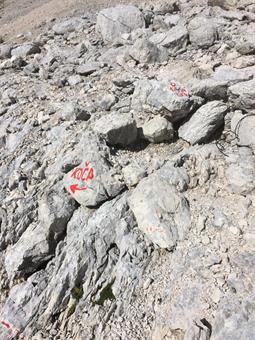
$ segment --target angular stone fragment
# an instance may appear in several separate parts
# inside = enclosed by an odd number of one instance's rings
[[[155,44],[163,47],[167,47],[169,55],[174,56],[185,51],[187,46],[188,40],[188,33],[187,29],[183,26],[182,25],[178,25],[169,30],[169,31],[161,33],[157,33],[151,36],[150,41]]]
[[[42,52],[37,44],[27,43],[22,45],[16,47],[11,50],[11,54],[12,56],[21,57],[26,57],[26,56]]]
[[[195,17],[195,18],[191,20],[188,26],[189,35],[190,41],[193,44],[198,47],[207,48],[211,46],[217,38],[217,28],[215,24],[213,19],[206,17]]]
[[[174,247],[178,240],[183,240],[185,237],[191,225],[189,204],[185,197],[177,192],[176,188],[171,183],[170,176],[168,177],[159,171],[142,180],[134,190],[129,199],[130,206],[136,218],[139,229],[141,229],[151,241],[160,247],[170,249]]]
[[[200,143],[204,142],[209,139],[218,128],[223,124],[224,120],[224,116],[228,109],[227,105],[219,101],[214,101],[206,104],[197,110],[194,115],[190,119],[190,120],[180,127],[178,132],[180,137],[185,140],[192,144]]]
[[[229,100],[232,102],[234,107],[238,109],[241,109],[247,111],[254,109],[255,105],[255,80],[249,80],[251,81],[241,82],[230,87],[228,92],[229,96]]]
[[[57,244],[65,234],[66,226],[75,209],[75,201],[60,188],[60,183],[42,197],[39,203],[39,225],[30,225],[23,234],[15,245],[7,250],[7,253],[5,259],[5,267],[9,277],[13,278],[17,276],[23,276],[34,272],[50,259],[53,255]]]
[[[170,85],[167,81],[149,80],[139,80],[136,84],[135,90],[132,99],[132,108],[137,111],[144,111],[156,113],[160,113],[168,117],[171,122],[175,122],[185,117],[194,109],[195,105],[194,98],[187,96],[178,96],[177,94],[170,90]]]
[[[151,63],[162,62],[168,59],[168,54],[167,50],[161,47],[157,47],[156,45],[149,41],[145,38],[144,38],[136,40],[134,46],[130,49],[129,53],[131,57],[135,60],[140,63]]]
[[[111,113],[101,118],[95,123],[94,130],[105,138],[107,142],[111,145],[119,145],[126,146],[133,143],[137,137],[137,129],[135,120],[130,115],[114,113]]]
[[[143,167],[136,165],[134,165],[130,164],[122,169],[123,174],[124,178],[125,181],[129,188],[130,187],[135,186],[142,178],[146,176],[146,171]]]
[[[52,29],[55,33],[59,35],[63,35],[67,33],[70,33],[75,31],[79,31],[84,25],[83,20],[79,18],[71,18],[69,19],[64,21],[56,24],[52,27]]]
[[[147,140],[153,143],[160,143],[165,141],[168,142],[173,140],[174,136],[174,130],[172,125],[168,120],[163,117],[158,116],[145,123],[142,128],[143,134],[143,135]]]
[[[144,27],[145,24],[143,16],[139,9],[133,6],[127,6],[122,5],[112,8],[105,9],[99,12],[97,19],[96,29],[99,34],[100,32],[102,36],[105,43],[111,43],[121,38],[121,35],[125,33],[129,33],[135,29]]]
[[[102,64],[102,63],[95,62],[92,62],[88,63],[81,65],[76,68],[76,73],[81,74],[79,75],[87,76],[99,70]]]
[[[64,104],[63,107],[60,111],[61,118],[64,120],[73,121],[78,120],[87,121],[90,117],[90,115],[85,108],[83,108],[79,105],[73,102],[68,102]]]

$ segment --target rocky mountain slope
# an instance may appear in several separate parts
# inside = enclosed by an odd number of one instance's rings
[[[0,339],[42,339],[203,340],[254,339],[255,321],[254,285],[255,275],[255,47],[255,6],[253,0],[173,1],[142,4],[139,8],[129,5],[101,10],[96,17],[89,13],[56,21],[34,40],[18,45],[3,42],[0,46],[0,160],[0,263]]]

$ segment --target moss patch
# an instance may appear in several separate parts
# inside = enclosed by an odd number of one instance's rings
[[[77,300],[78,302],[80,299],[83,295],[83,287],[81,286],[77,287],[74,287],[71,292],[73,298]]]
[[[112,291],[112,286],[114,282],[111,282],[101,291],[100,296],[98,300],[93,302],[93,305],[99,305],[103,306],[103,305],[106,300],[110,300],[112,301],[116,299]]]

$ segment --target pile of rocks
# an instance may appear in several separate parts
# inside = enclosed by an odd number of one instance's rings
[[[0,181],[2,189],[0,193],[0,290],[0,338],[63,339],[253,339],[255,324],[254,287],[255,207],[255,42],[254,38],[255,8],[252,1],[178,1],[172,0],[139,6],[119,6],[103,10],[95,17],[91,14],[56,21],[34,40],[20,44],[0,43],[0,142],[1,146]]]

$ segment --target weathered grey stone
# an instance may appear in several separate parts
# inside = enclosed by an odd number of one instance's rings
[[[142,128],[144,138],[153,143],[160,143],[165,141],[166,142],[172,141],[174,137],[174,130],[172,125],[168,120],[163,117],[158,116],[152,119],[148,122],[144,124]]]
[[[158,47],[154,44],[146,39],[147,38],[143,38],[137,40],[134,45],[129,51],[130,56],[136,61],[140,63],[149,63],[162,62],[168,59],[168,53],[166,49]]]
[[[60,184],[51,189],[39,202],[39,225],[30,225],[23,234],[17,243],[7,251],[5,259],[5,267],[9,277],[12,279],[18,276],[22,276],[33,273],[35,271],[48,261],[53,255],[56,248],[57,244],[65,234],[67,224],[75,209],[75,201],[61,189]]]
[[[4,59],[12,57],[11,56],[12,45],[5,44],[1,44],[0,47],[0,59]]]
[[[180,137],[185,140],[193,144],[205,142],[208,138],[212,137],[213,133],[223,124],[224,120],[224,116],[228,110],[228,106],[219,101],[214,101],[208,103],[204,105],[196,111],[194,115],[190,119],[190,120],[180,127],[178,132]]]
[[[151,42],[157,45],[159,45],[167,48],[168,50],[169,55],[174,56],[185,51],[187,46],[188,40],[188,33],[187,29],[183,26],[182,25],[178,25],[166,32],[161,33],[157,33],[151,36],[150,39]]]
[[[106,159],[97,154],[92,155],[87,158],[78,166],[65,175],[64,180],[65,188],[74,198],[78,202],[83,206],[94,207],[110,198],[115,197],[124,188],[124,184],[120,182],[121,178],[111,166]]]
[[[228,10],[233,9],[237,6],[238,0],[208,0],[208,5],[213,6],[218,6]]]
[[[206,48],[211,46],[217,38],[217,29],[213,19],[206,17],[200,17],[198,16],[191,20],[188,26],[189,35],[190,41],[193,44],[198,47]]]
[[[226,171],[226,175],[229,186],[231,192],[239,194],[246,195],[253,191],[255,188],[254,175],[255,177],[255,159],[252,153],[252,150],[248,148],[243,147],[238,150],[238,154],[231,155],[228,159],[229,165]]]
[[[231,130],[237,134],[238,138],[238,145],[245,146],[249,146],[253,148],[254,150],[255,146],[255,114],[250,116],[251,115],[243,115],[241,111],[236,111],[231,121]]]
[[[175,122],[185,117],[194,109],[195,105],[194,98],[188,96],[182,97],[179,96],[173,92],[169,88],[170,84],[166,81],[148,80],[139,80],[136,84],[135,90],[132,99],[132,108],[137,111],[144,111],[156,113],[160,113],[168,117],[171,122]]]
[[[122,169],[123,174],[125,182],[126,183],[129,188],[138,184],[140,180],[146,176],[146,171],[143,167],[136,165],[130,164]]]
[[[70,86],[73,86],[77,85],[82,82],[82,77],[79,75],[75,75],[68,77],[68,79],[67,79]]]
[[[87,76],[99,70],[102,64],[97,62],[91,62],[89,63],[88,63],[81,65],[76,68],[76,73],[81,74],[79,75]]]
[[[102,36],[106,44],[107,43],[111,43],[119,39],[123,33],[129,33],[135,29],[144,27],[145,23],[141,12],[136,7],[132,6],[127,6],[122,5],[112,8],[105,9],[99,12],[97,19],[96,29]]]
[[[131,144],[136,141],[137,135],[137,129],[135,120],[130,115],[120,114],[113,112],[113,113],[106,115],[101,118],[95,123],[94,130],[101,135],[105,137],[106,141],[111,145],[120,145],[125,146]]]
[[[84,24],[83,20],[80,18],[71,18],[56,24],[52,27],[52,29],[56,34],[63,35],[67,33],[71,33],[72,32],[81,30],[83,28]]]
[[[116,102],[116,97],[112,94],[109,93],[109,94],[104,95],[99,101],[99,107],[104,110],[109,111],[111,108]]]
[[[170,184],[170,178],[161,175],[160,170],[159,171],[142,180],[134,190],[129,199],[130,206],[136,218],[139,229],[141,229],[151,241],[160,247],[170,249],[174,247],[178,240],[182,240],[185,238],[190,227],[190,213],[188,201],[182,195],[178,193],[174,186]]]
[[[254,36],[255,24],[254,22],[249,25],[241,30],[241,34],[236,41],[236,43],[235,47],[238,52],[243,55],[250,55],[255,53],[255,38]]]
[[[21,57],[26,57],[26,56],[42,52],[37,44],[27,43],[22,45],[16,47],[11,50],[11,54],[12,56]]]
[[[249,80],[251,81],[241,82],[230,87],[228,92],[230,101],[232,102],[234,107],[238,109],[241,109],[247,111],[254,109],[255,101],[255,80]]]
[[[74,102],[66,102],[68,103],[64,103],[63,107],[59,112],[63,120],[68,120],[73,121],[78,120],[87,121],[90,117],[90,115],[85,108],[82,108],[81,106]]]
[[[38,323],[45,326],[54,314],[59,313],[64,310],[74,309],[68,302],[75,291],[85,292],[79,294],[80,303],[94,313],[98,308],[101,294],[109,284],[115,297],[124,297],[124,308],[129,305],[132,292],[142,276],[146,262],[150,256],[149,249],[147,249],[142,237],[133,231],[135,223],[133,215],[128,207],[126,194],[118,198],[106,203],[93,213],[87,209],[80,207],[74,214],[68,225],[66,242],[57,249],[55,261],[50,263],[45,270],[41,270],[29,277],[27,281],[16,285],[12,289],[1,312],[1,319],[7,320],[21,330],[30,338],[32,337],[31,323]],[[88,301],[86,292],[91,292],[93,296],[92,304]],[[94,275],[96,269],[101,275]],[[109,302],[107,296],[103,302]],[[79,285],[81,281],[84,289]],[[0,327],[0,335],[3,328]]]

